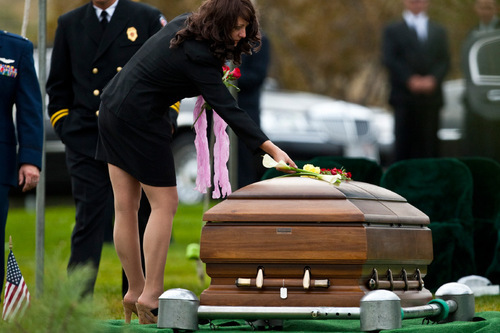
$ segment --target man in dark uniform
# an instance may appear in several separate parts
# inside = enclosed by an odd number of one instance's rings
[[[260,126],[260,107],[262,87],[266,78],[270,60],[271,49],[269,40],[266,35],[262,34],[261,45],[261,49],[257,52],[250,55],[242,55],[242,62],[240,67],[241,76],[238,80],[238,86],[241,90],[237,95],[238,105],[249,114],[256,124]],[[262,164],[262,158],[250,152],[241,139],[238,139],[238,188],[242,187],[257,181],[264,171]]]
[[[97,118],[101,91],[113,76],[120,70],[147,39],[158,31],[166,24],[166,20],[159,10],[148,5],[127,0],[94,0],[59,17],[55,38],[47,87],[49,98],[48,111],[52,125],[66,147],[66,160],[72,184],[72,191],[76,206],[76,222],[71,239],[71,254],[68,266],[69,271],[77,265],[92,263],[96,270],[87,291],[92,294],[95,283],[106,229],[112,224],[114,211],[113,206],[113,195],[108,173],[107,164],[94,160],[98,134]],[[145,227],[150,209],[147,200],[142,200],[139,216],[141,230]],[[178,107],[170,109],[171,116],[176,120]]]
[[[33,44],[25,38],[0,30],[0,157],[2,161],[0,165],[0,242],[4,245],[5,237],[5,230],[9,204],[8,197],[9,190],[16,185],[21,186],[23,192],[34,189],[38,182],[42,159],[43,129],[42,99],[33,59]],[[3,288],[5,273],[5,255],[2,246],[2,254],[0,258],[0,293]],[[16,108],[15,114],[13,110],[14,104]]]
[[[394,107],[395,119],[396,160],[429,157],[437,157],[439,153],[437,134],[439,123],[439,113],[443,103],[442,83],[448,71],[450,60],[447,33],[441,25],[429,19],[426,13],[430,0],[403,0],[405,8],[403,19],[389,25],[384,29],[382,46],[383,62],[388,70],[391,87],[389,102]]]

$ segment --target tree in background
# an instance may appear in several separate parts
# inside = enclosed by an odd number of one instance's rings
[[[269,75],[277,80],[281,88],[314,92],[365,105],[385,106],[387,93],[387,83],[385,72],[380,63],[380,41],[382,28],[387,23],[400,17],[403,8],[401,0],[258,0],[262,26],[267,33],[274,51]],[[452,56],[452,64],[451,73],[448,78],[460,78],[459,57],[461,44],[470,28],[475,24],[475,18],[470,12],[474,0],[434,0],[429,13],[430,17],[442,23],[448,31]],[[47,9],[47,42],[49,47],[53,43],[57,17],[61,14],[84,3],[89,0],[48,0]],[[5,10],[0,14],[1,28],[16,33],[20,33],[24,1],[0,0],[0,4]],[[168,21],[182,13],[190,11],[198,7],[202,0],[141,0],[158,8],[167,15]],[[28,30],[28,36],[36,45],[38,24],[38,2],[32,2]]]

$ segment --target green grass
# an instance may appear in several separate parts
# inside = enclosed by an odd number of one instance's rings
[[[173,239],[168,256],[165,272],[165,290],[172,288],[184,288],[192,291],[199,296],[209,283],[209,278],[205,274],[205,282],[201,284],[196,271],[196,262],[186,258],[185,254],[187,245],[191,243],[199,242],[202,224],[203,206],[199,205],[188,206],[180,204],[173,226]],[[74,221],[74,208],[71,204],[63,203],[60,205],[47,207],[45,217],[45,284],[55,282],[46,280],[66,277],[66,266],[70,251],[70,238]],[[9,213],[6,232],[7,237],[12,236],[14,246],[13,250],[31,294],[36,296],[35,279],[35,253],[36,217],[34,212],[25,211],[22,207],[13,206]],[[112,244],[106,244],[103,249],[102,258],[95,289],[94,301],[102,307],[97,319],[123,319],[121,303],[121,266]],[[500,296],[484,296],[476,298],[476,312],[491,311],[500,311]],[[47,272],[48,268],[58,272]],[[8,252],[8,242],[4,246]]]
[[[209,285],[209,278],[205,275],[205,282],[201,284],[197,274],[196,261],[187,259],[185,254],[187,245],[191,243],[198,243],[200,239],[202,223],[203,205],[188,206],[180,204],[173,226],[173,241],[170,247],[165,272],[165,290],[172,288],[182,288],[189,289],[198,295]],[[50,206],[46,208],[45,217],[45,271],[43,276],[47,276],[47,269],[57,269],[56,275],[66,278],[66,266],[70,252],[70,238],[74,223],[74,216],[75,210],[71,203],[59,206]],[[14,205],[9,212],[6,231],[7,241],[9,234],[13,238],[13,251],[27,285],[32,295],[36,296],[35,276],[36,264],[35,259],[36,213]],[[104,306],[104,310],[99,313],[99,319],[122,319],[121,292],[122,279],[121,266],[113,245],[108,243],[104,245],[94,295],[94,301]],[[8,240],[5,244],[5,251],[8,252]],[[47,283],[51,281],[43,281]]]

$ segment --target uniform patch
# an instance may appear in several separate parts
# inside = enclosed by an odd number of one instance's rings
[[[0,75],[16,78],[18,71],[18,69],[11,65],[1,64],[0,65]]]
[[[163,27],[167,24],[167,22],[166,18],[162,15],[160,15],[160,19],[159,17],[160,22]]]
[[[132,41],[133,43],[137,38],[138,36],[137,31],[135,27],[129,27],[127,30],[127,35],[128,39]]]

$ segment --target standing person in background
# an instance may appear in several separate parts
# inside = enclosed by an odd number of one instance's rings
[[[5,231],[9,205],[8,195],[11,188],[19,185],[24,192],[34,189],[38,184],[42,162],[43,144],[43,126],[42,99],[39,84],[34,65],[33,52],[33,44],[25,38],[0,30],[0,157],[2,161],[0,165],[0,239],[2,246],[0,261],[0,277],[2,281],[0,288],[0,293],[3,289],[5,273],[5,255],[3,247],[5,240]],[[14,104],[16,112],[12,112]]]
[[[76,207],[76,221],[71,238],[71,254],[68,265],[69,272],[76,266],[91,263],[95,269],[95,273],[86,291],[92,295],[98,270],[105,233],[112,226],[114,213],[113,204],[113,195],[106,162],[95,161],[95,156],[98,133],[98,113],[101,92],[104,87],[122,68],[147,39],[161,29],[167,22],[159,10],[148,5],[128,0],[93,0],[59,17],[55,38],[47,87],[49,98],[48,111],[52,125],[66,148],[66,161],[72,184],[72,191]],[[141,231],[145,227],[150,210],[147,200],[143,200],[140,216]],[[177,117],[176,111],[172,109],[172,116]]]
[[[497,0],[476,0],[474,6],[474,10],[479,20],[479,24],[474,28],[472,32],[475,33],[488,32],[500,29],[500,21],[498,17],[498,5]]]
[[[266,78],[270,60],[270,44],[268,39],[262,32],[261,46],[260,50],[250,55],[242,55],[242,63],[240,67],[241,76],[238,80],[238,87],[241,89],[237,96],[239,107],[246,111],[255,123],[260,127],[260,104],[263,84]],[[238,187],[240,188],[259,180],[259,172],[258,167],[262,165],[262,158],[250,152],[241,139],[238,139]]]
[[[429,19],[426,12],[429,6],[429,0],[403,0],[404,6],[403,19],[387,26],[383,33],[382,50],[383,64],[387,66],[391,88],[389,103],[393,106],[395,117],[396,160],[414,158],[437,157],[439,153],[437,133],[439,124],[439,112],[444,103],[442,89],[442,83],[448,71],[450,62],[447,33],[443,27]]]

